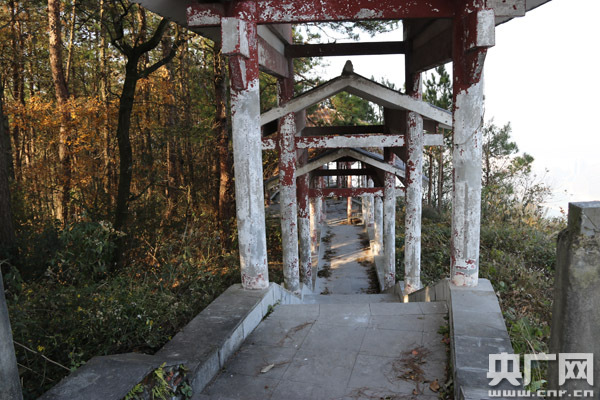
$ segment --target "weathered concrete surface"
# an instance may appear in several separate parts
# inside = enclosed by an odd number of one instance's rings
[[[385,172],[383,207],[383,269],[384,279],[383,288],[386,289],[393,287],[395,285],[396,267],[396,246],[395,241],[396,203],[396,176]],[[386,162],[393,165],[395,164],[395,154],[386,149]]]
[[[298,237],[298,228],[297,223],[298,219],[297,206],[296,179],[296,150],[295,145],[296,125],[294,113],[290,113],[283,117],[279,130],[280,150],[279,172],[280,176],[280,198],[282,245],[283,271],[285,287],[289,290],[295,293],[299,293],[300,289]]]
[[[600,343],[598,336],[600,328],[600,202],[569,203],[568,228],[559,234],[558,242],[554,300],[553,307],[550,352],[554,354],[565,353],[593,353],[593,385],[589,386],[587,379],[568,379],[563,383],[559,377],[559,366],[557,362],[549,362],[548,380],[550,389],[574,390],[579,389],[585,390],[598,389],[600,382]]]
[[[232,31],[227,31],[224,24],[222,34],[224,38],[240,36],[239,41],[244,50],[233,49],[229,55],[229,66],[231,85],[231,116],[234,165],[237,219],[242,285],[247,289],[264,289],[268,287],[268,274],[263,186],[259,80],[258,49],[256,32],[257,26],[255,21],[256,5],[251,2],[238,2],[232,11],[232,15],[237,15],[239,24],[233,24]],[[243,54],[247,45],[247,57]],[[243,27],[243,30],[236,30],[235,27]]]
[[[421,232],[423,169],[423,147],[424,143],[423,118],[415,112],[408,112],[406,116],[406,160],[405,183],[406,187],[405,196],[406,201],[405,224],[405,243],[404,248],[405,281],[404,293],[411,293],[421,288],[420,274],[421,254]],[[412,74],[407,71],[407,90],[412,97],[420,100],[422,96],[422,88],[421,73]],[[405,27],[405,37],[409,36],[409,29]]]
[[[446,279],[408,295],[409,304],[419,305],[430,304],[448,308],[451,345],[451,353],[454,377],[454,394],[456,399],[475,400],[489,399],[488,390],[514,390],[523,388],[512,386],[506,379],[496,386],[488,386],[491,380],[487,376],[489,369],[489,354],[507,353],[512,354],[513,350],[497,298],[490,282],[486,279],[480,279],[477,287],[455,286]]]
[[[300,267],[299,265],[301,279],[304,285],[310,285],[312,288],[312,261],[311,240],[309,200],[308,196],[309,176],[307,173],[297,179],[298,213],[298,227],[299,253]]]
[[[343,294],[368,293],[371,283],[369,278],[367,265],[373,262],[371,251],[362,241],[366,239],[364,225],[347,225],[347,203],[345,199],[341,201],[327,200],[329,210],[325,235],[329,238],[329,243],[323,243],[326,247],[323,258],[320,260],[319,271],[321,271],[317,276],[314,293]],[[329,277],[324,269],[328,263]]]
[[[22,394],[14,348],[11,328],[5,296],[2,275],[0,270],[0,384],[1,382],[0,397],[1,400],[17,400],[22,399]]]
[[[429,389],[429,384],[398,378],[408,371],[406,365],[415,349],[423,362],[421,378],[430,382],[436,379],[441,383],[445,382],[446,350],[437,331],[445,323],[446,309],[433,304],[418,305],[398,303],[353,303],[349,304],[313,304],[286,306],[277,306],[274,311],[248,338],[238,353],[224,368],[219,376],[202,393],[212,398],[253,399],[344,399],[393,398],[437,399],[437,395]]]
[[[457,4],[457,11],[453,25],[453,111],[453,176],[451,256],[451,283],[460,286],[478,286],[481,203],[482,147],[482,130],[484,109],[483,86],[483,70],[487,47],[493,46],[494,23],[489,24],[489,13],[483,12],[485,8],[485,0],[460,0]]]
[[[95,357],[90,360],[84,367],[80,368],[43,395],[39,400],[50,400],[83,399],[95,400],[122,399],[135,385],[143,380],[146,375],[161,365],[159,360],[152,356],[132,353],[118,355]]]

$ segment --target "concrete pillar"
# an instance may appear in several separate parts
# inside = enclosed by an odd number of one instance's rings
[[[557,252],[554,298],[552,317],[550,345],[550,354],[557,354],[557,362],[549,362],[548,376],[549,389],[567,390],[570,394],[575,390],[590,390],[599,387],[600,381],[600,341],[598,337],[600,328],[600,201],[590,202],[569,204],[568,227],[559,234]],[[580,353],[581,359],[572,358],[568,361],[587,361],[584,354],[593,353],[593,367],[589,363],[586,370],[589,375],[586,379],[568,379],[561,383],[560,359],[560,353]]]
[[[454,133],[453,156],[453,191],[451,251],[451,282],[458,286],[478,286],[481,202],[482,148],[482,131],[484,107],[482,74],[487,48],[493,46],[495,25],[493,11],[484,9],[484,0],[467,1],[461,0],[456,7],[458,11],[453,23],[453,129]]]
[[[405,267],[405,294],[409,294],[421,288],[420,274],[421,254],[421,233],[423,162],[423,145],[424,141],[423,130],[423,121],[422,116],[414,112],[408,112],[407,116],[406,139],[406,154],[407,158],[406,169],[406,183],[405,200],[406,198],[404,261]],[[421,74],[411,75],[412,80],[411,84],[407,84],[407,90],[414,98],[421,99]]]
[[[3,284],[2,275],[0,272],[0,389],[0,400],[22,400],[22,394],[13,342],[13,340]]]
[[[283,266],[284,283],[286,288],[294,293],[300,293],[298,241],[297,216],[296,171],[296,147],[295,143],[296,129],[296,122],[294,113],[289,113],[280,120],[279,133],[279,150],[280,154],[279,165],[280,208],[282,240]],[[279,105],[283,105],[293,97],[293,79],[278,79],[278,95]],[[293,67],[291,61],[288,66],[293,77]]]
[[[312,254],[317,254],[318,250],[318,228],[319,224],[318,221],[318,217],[316,203],[316,198],[310,198],[309,201],[310,225],[311,249]]]
[[[379,196],[375,196],[374,203],[374,231],[375,251],[375,255],[381,255],[383,251],[383,199]]]
[[[370,228],[374,226],[374,197],[371,193],[364,197],[367,199],[367,212],[366,223],[368,228]],[[372,179],[368,177],[367,183],[367,187],[371,188],[374,187],[374,183]]]
[[[321,224],[325,223],[326,219],[326,213],[327,205],[325,200],[323,197],[319,196],[320,208],[321,212],[319,216],[319,223]],[[318,188],[323,189],[325,185],[325,181],[324,177],[319,177],[318,180]]]
[[[257,26],[255,21],[256,7],[254,1],[238,2],[233,7],[231,17],[222,18],[222,45],[223,53],[229,56],[229,63],[231,87],[231,115],[234,161],[236,204],[242,285],[246,289],[263,289],[269,287],[268,275],[263,185],[260,115],[259,74],[257,36]]]
[[[352,197],[348,196],[350,197],[347,197],[347,222],[348,224],[352,224]],[[347,176],[346,181],[347,188],[351,188],[353,187],[352,182],[352,176]],[[349,163],[346,163],[346,169],[351,169],[351,163],[347,162]]]
[[[309,187],[309,175],[305,174],[297,179],[298,201],[298,227],[299,243],[300,277],[303,283],[312,288],[312,263],[311,240],[311,231],[310,226],[308,189]]]
[[[395,285],[395,233],[396,201],[395,174],[385,172],[383,208],[383,241],[384,259],[383,263],[384,277],[384,290]],[[385,149],[385,160],[390,164],[394,164],[396,155],[388,149]]]

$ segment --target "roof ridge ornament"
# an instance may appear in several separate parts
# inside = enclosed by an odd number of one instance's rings
[[[354,74],[354,70],[352,61],[351,60],[347,60],[343,68],[341,76],[346,76]]]

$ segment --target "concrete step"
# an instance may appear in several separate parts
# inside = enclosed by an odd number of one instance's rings
[[[400,302],[399,297],[394,294],[351,294],[347,295],[341,294],[332,294],[330,295],[305,295],[302,301],[306,304],[357,304],[380,303],[395,303]]]

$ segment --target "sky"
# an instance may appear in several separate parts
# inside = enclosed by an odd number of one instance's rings
[[[488,50],[484,73],[486,121],[493,118],[497,126],[511,122],[513,140],[517,143],[521,152],[527,152],[535,158],[534,173],[552,188],[553,194],[546,205],[550,216],[559,216],[561,208],[566,211],[568,202],[600,200],[600,125],[594,122],[596,113],[600,113],[600,73],[596,71],[600,63],[600,22],[596,19],[600,12],[600,0],[554,0],[531,11],[524,17],[514,19],[496,28],[496,45]],[[320,74],[331,78],[340,74],[346,59],[352,59],[355,72],[379,80],[383,77],[401,87],[404,80],[403,55],[387,56],[331,57],[324,60],[329,64]],[[383,41],[402,40],[401,29],[371,38],[363,38],[362,41]]]

